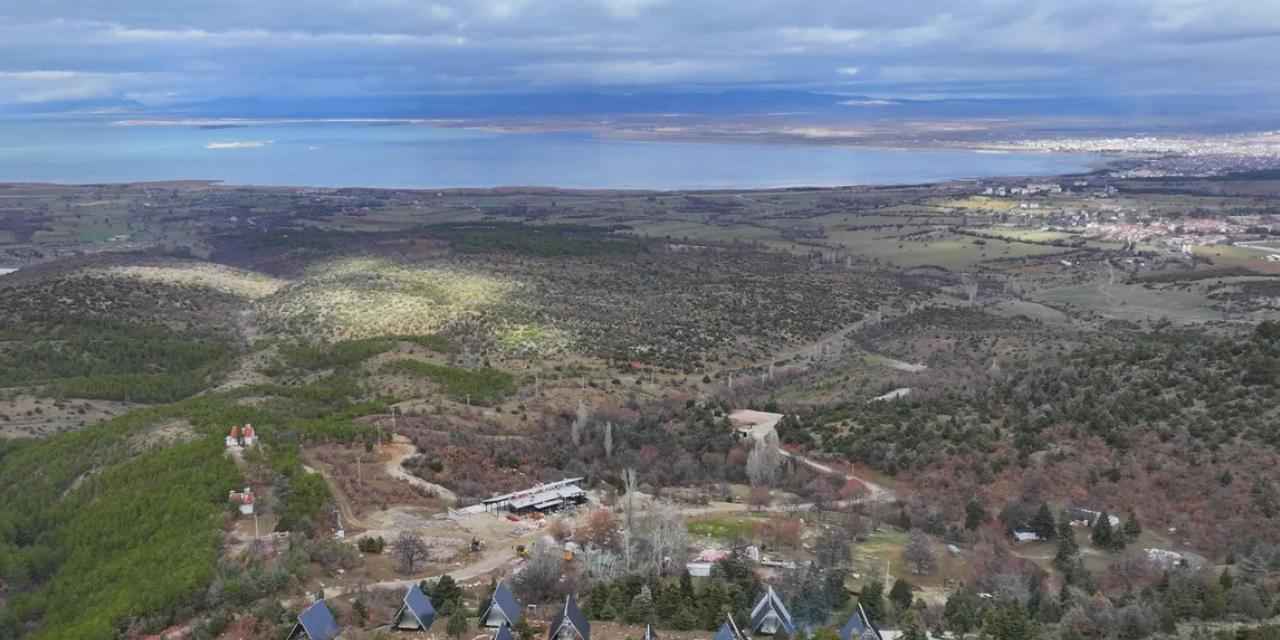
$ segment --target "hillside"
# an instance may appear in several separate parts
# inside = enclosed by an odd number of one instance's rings
[[[1280,346],[1273,263],[1227,252],[1207,259],[1039,228],[968,185],[684,193],[494,190],[443,192],[257,189],[190,183],[158,189],[135,186],[11,186],[31,233],[0,235],[0,254],[23,265],[0,284],[0,638],[142,638],[168,630],[202,638],[279,638],[310,596],[322,591],[354,638],[371,637],[410,584],[449,574],[441,601],[479,606],[490,580],[549,566],[545,583],[521,582],[520,597],[543,606],[576,589],[590,615],[624,638],[640,615],[687,637],[748,606],[771,583],[816,627],[843,621],[858,593],[885,626],[966,632],[1032,622],[1043,635],[1106,639],[1126,619],[1124,640],[1174,632],[1179,624],[1253,623],[1274,613],[1280,561],[1277,410]],[[497,517],[464,509],[488,496],[579,477],[589,506],[546,517]],[[1254,196],[1125,196],[1153,217],[1192,205],[1230,219],[1256,215]],[[1077,529],[1073,552],[1056,525],[1081,508],[1117,516],[1117,535]],[[761,564],[731,556],[711,576],[681,581],[684,560],[722,555],[754,545]],[[781,444],[730,419],[742,408],[775,427]],[[231,427],[255,426],[257,446],[226,448]],[[1046,195],[1046,206],[1095,206],[1092,194]],[[228,497],[249,487],[257,516],[242,515]],[[78,233],[109,219],[128,239]],[[50,207],[51,193],[76,208]],[[1030,528],[1044,539],[1019,543]]]

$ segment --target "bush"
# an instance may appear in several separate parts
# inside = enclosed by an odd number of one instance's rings
[[[375,537],[370,537],[362,538],[358,541],[357,546],[359,550],[364,553],[376,554],[380,554],[384,551],[386,543],[384,537],[379,536]]]

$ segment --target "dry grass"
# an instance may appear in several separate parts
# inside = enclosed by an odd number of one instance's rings
[[[142,265],[109,267],[99,273],[164,284],[202,287],[252,300],[264,298],[276,292],[285,285],[285,281],[256,273],[209,263],[191,263],[187,264],[159,266]]]
[[[282,289],[275,294],[259,301],[258,308],[263,321],[272,331],[337,341],[397,335],[426,335],[438,333],[450,326],[476,317],[484,310],[500,303],[518,286],[515,282],[446,266],[407,267],[387,260],[369,258],[337,260],[314,269],[305,280]]]

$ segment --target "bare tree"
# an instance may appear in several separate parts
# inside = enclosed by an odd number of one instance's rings
[[[962,278],[964,290],[967,296],[968,301],[971,305],[976,303],[979,290],[979,285],[978,281],[968,274],[963,274]]]
[[[931,543],[927,535],[922,530],[914,529],[910,532],[908,542],[903,552],[903,556],[913,574],[918,575],[928,575],[934,573],[937,568],[937,561],[932,549]]]
[[[534,545],[525,567],[513,579],[512,585],[521,601],[529,604],[546,602],[554,597],[562,574],[563,566],[563,556],[554,545],[539,542]]]
[[[635,493],[638,489],[636,473],[633,468],[626,468],[623,473],[623,478],[626,495],[625,508],[624,549],[625,567],[629,573],[633,567],[632,557],[633,543],[633,536],[635,531],[634,518],[634,505]],[[608,443],[606,451],[611,448],[612,440],[610,435],[606,441]]]
[[[683,516],[679,511],[670,505],[657,504],[637,516],[635,526],[635,555],[637,559],[634,570],[645,573],[662,575],[677,567],[684,568],[688,544],[688,535]]]
[[[613,424],[611,421],[607,421],[604,426],[604,441],[603,441],[606,459],[611,459],[614,447],[613,430]]]
[[[582,431],[586,426],[589,419],[589,415],[584,401],[581,398],[578,403],[576,415],[575,419],[571,425],[571,439],[575,447],[581,446]]]
[[[770,434],[764,438],[757,440],[748,457],[746,471],[752,486],[772,486],[776,479],[781,463],[781,455],[778,449],[776,435]]]
[[[396,539],[394,546],[399,569],[403,573],[413,573],[418,566],[429,558],[429,549],[421,536],[409,531],[402,531]]]

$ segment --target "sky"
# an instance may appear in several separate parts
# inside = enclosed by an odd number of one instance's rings
[[[969,0],[964,2],[860,0],[55,0],[0,0],[0,107],[37,109],[49,105],[120,102],[153,109],[232,98],[359,99],[409,95],[550,94],[748,90],[817,92],[851,96],[849,108],[876,106],[875,98],[1015,98],[1061,96],[1280,95],[1280,75],[1266,69],[1280,59],[1280,0]]]

